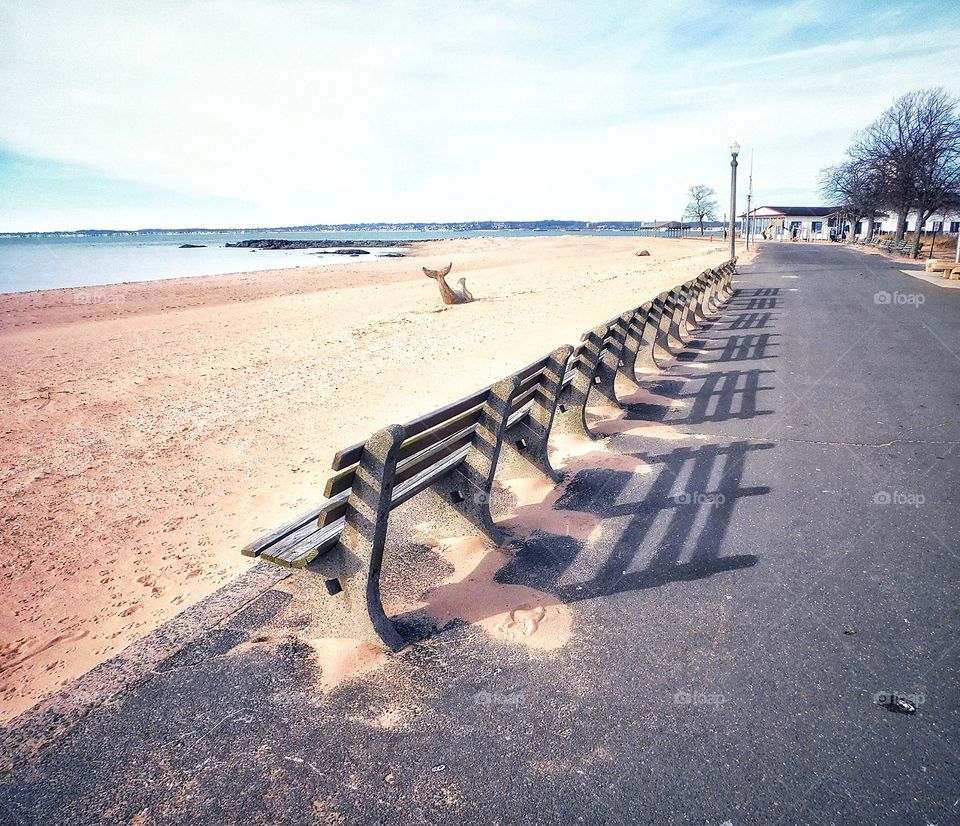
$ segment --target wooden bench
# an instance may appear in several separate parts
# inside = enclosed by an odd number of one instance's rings
[[[615,390],[616,378],[619,374],[636,387],[637,366],[660,371],[658,357],[664,338],[672,333],[678,337],[682,326],[688,332],[689,325],[702,323],[718,310],[731,292],[730,281],[736,265],[734,260],[714,270],[709,270],[694,279],[584,333],[571,358],[554,419],[554,430],[568,435],[593,439],[603,438],[604,434],[595,430],[587,418],[587,408],[600,406],[625,407]]]
[[[562,346],[523,369],[486,388],[407,423],[383,428],[364,441],[338,451],[331,466],[334,472],[325,485],[323,503],[245,546],[242,554],[291,568],[308,568],[331,596],[342,592],[356,618],[366,627],[360,632],[396,651],[407,645],[383,611],[380,593],[380,573],[391,510],[428,491],[430,514],[442,532],[457,535],[467,530],[481,531],[499,545],[509,538],[494,522],[489,505],[496,469],[518,464],[531,466],[557,482],[562,476],[549,463],[548,440],[552,430],[578,433],[592,439],[601,437],[587,426],[586,407],[595,392],[611,405],[619,404],[613,388],[616,374],[629,372],[631,380],[638,353],[647,348],[651,357],[663,330],[675,334],[715,312],[731,292],[730,281],[735,265],[734,259],[583,334],[579,347]]]
[[[943,278],[949,278],[953,269],[959,266],[953,262],[934,259],[930,259],[925,264],[925,272],[943,272]]]
[[[337,452],[331,466],[336,473],[326,482],[324,503],[246,546],[241,553],[288,567],[305,568],[319,557],[337,550],[340,576],[325,580],[330,594],[343,590],[354,609],[363,605],[373,633],[394,651],[406,644],[384,614],[380,600],[379,576],[390,511],[428,489],[434,490],[439,519],[461,518],[499,544],[507,538],[494,524],[488,508],[492,482],[507,430],[512,429],[508,449],[556,479],[547,457],[547,440],[557,399],[572,348],[566,345],[500,382],[403,425],[390,425],[364,441]]]

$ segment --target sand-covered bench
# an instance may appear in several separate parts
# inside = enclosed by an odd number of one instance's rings
[[[498,543],[507,538],[493,521],[489,508],[490,494],[498,459],[504,449],[556,478],[547,458],[547,438],[572,348],[568,344],[502,381],[403,425],[390,425],[364,441],[339,451],[332,462],[333,476],[326,482],[324,503],[246,546],[241,553],[285,566],[303,568],[340,545],[340,575],[326,580],[327,590],[333,595],[344,589],[354,606],[365,605],[374,633],[393,650],[405,644],[384,616],[379,597],[379,573],[390,511],[430,488],[433,492],[431,517],[437,523],[460,517]]]
[[[402,425],[389,425],[366,440],[338,451],[331,466],[334,472],[324,487],[324,499],[318,506],[243,547],[242,554],[290,568],[307,568],[332,596],[342,591],[357,619],[366,624],[366,633],[395,651],[407,645],[383,611],[380,593],[380,573],[391,511],[429,491],[423,503],[433,524],[456,535],[465,528],[479,531],[500,545],[509,538],[495,523],[489,507],[497,466],[518,463],[532,466],[556,482],[562,477],[549,463],[548,440],[552,429],[599,439],[587,424],[587,407],[596,392],[610,405],[619,405],[613,386],[617,372],[634,378],[634,366],[644,350],[653,362],[656,349],[683,346],[682,334],[717,310],[730,293],[734,259],[585,333],[576,349],[567,344],[493,385]]]
[[[925,271],[929,273],[942,272],[944,278],[951,278],[954,270],[958,268],[958,264],[954,262],[935,259],[930,259],[925,264]]]

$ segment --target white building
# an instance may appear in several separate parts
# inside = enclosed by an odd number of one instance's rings
[[[936,213],[927,220],[921,228],[921,232],[954,235],[960,234],[960,212],[953,211],[945,213]],[[897,225],[897,213],[892,213],[877,220],[876,232],[889,233],[895,233]],[[917,213],[908,213],[906,231],[915,232],[918,217]]]
[[[767,237],[776,240],[828,240],[832,232],[839,235],[851,232],[849,221],[845,216],[841,225],[841,214],[837,207],[816,207],[760,206],[750,212],[751,223],[758,238],[762,238],[765,232]],[[926,221],[921,229],[924,234],[960,235],[960,212],[936,213]],[[875,219],[874,234],[892,234],[896,232],[897,213],[878,213]],[[907,221],[906,232],[915,232],[918,215],[914,213],[909,213]],[[854,231],[858,238],[865,229],[866,221],[857,221]]]
[[[757,238],[765,237],[776,240],[829,240],[831,228],[836,228],[837,207],[813,207],[761,206],[750,211],[750,221]]]

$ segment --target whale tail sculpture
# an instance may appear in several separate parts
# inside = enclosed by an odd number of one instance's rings
[[[473,301],[474,297],[467,287],[465,278],[461,277],[458,281],[458,286],[459,288],[456,292],[461,296],[463,303],[467,303]]]
[[[449,274],[452,268],[452,262],[444,268],[440,270],[432,270],[422,267],[423,271],[426,276],[433,279],[437,282],[441,297],[445,305],[453,305],[467,303],[474,300],[473,296],[466,287],[466,282],[465,278],[461,278],[458,283],[460,290],[454,290],[446,283],[445,276]]]

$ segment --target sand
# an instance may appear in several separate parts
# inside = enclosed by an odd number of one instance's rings
[[[4,557],[0,571],[0,720],[8,719],[115,653],[253,564],[238,553],[241,545],[317,502],[334,451],[391,422],[402,422],[469,393],[538,358],[563,342],[576,343],[581,332],[726,258],[720,242],[574,236],[515,239],[487,238],[416,244],[410,257],[310,268],[0,296],[0,367],[3,473],[0,508]],[[453,261],[452,283],[464,275],[477,302],[447,309],[419,267],[437,268]],[[651,257],[634,256],[642,246]]]
[[[413,607],[430,615],[440,628],[456,618],[480,628],[493,639],[543,651],[550,651],[562,647],[569,640],[572,622],[570,610],[555,597],[527,586],[495,582],[495,574],[512,559],[507,552],[490,544],[484,537],[468,536],[446,539],[434,548],[452,568],[451,574],[442,582],[422,595],[422,604]]]

